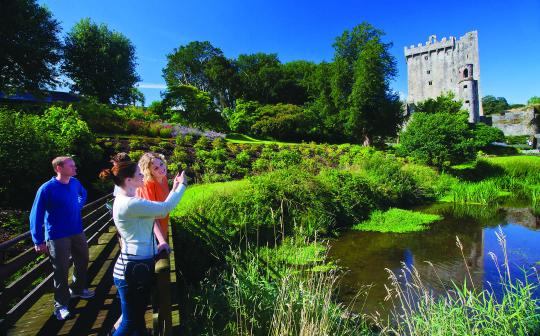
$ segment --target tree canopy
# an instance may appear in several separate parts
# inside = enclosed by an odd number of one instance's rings
[[[482,104],[484,115],[498,114],[510,108],[510,107],[507,101],[504,97],[495,97],[491,95],[488,95],[482,98]]]
[[[120,103],[128,103],[132,101],[132,88],[140,79],[135,70],[136,64],[135,48],[129,39],[119,32],[112,31],[104,24],[99,25],[86,18],[78,22],[67,35],[65,39],[63,71],[68,75],[72,82],[70,86],[72,90],[87,96],[93,96],[103,103],[115,102]]]
[[[540,104],[540,96],[534,96],[530,98],[527,102],[528,105]]]
[[[367,23],[362,23],[338,36],[334,44],[335,54],[333,62],[317,64],[302,60],[282,63],[277,54],[271,53],[240,54],[236,59],[227,59],[222,51],[207,41],[194,41],[175,49],[167,57],[169,62],[162,72],[168,87],[165,102],[185,107],[184,115],[192,115],[184,100],[194,92],[189,86],[207,94],[210,99],[204,105],[209,107],[196,113],[197,117],[186,119],[199,122],[206,117],[213,119],[224,117],[231,130],[272,137],[286,137],[292,140],[296,133],[296,141],[309,138],[332,142],[345,141],[368,144],[389,136],[395,136],[402,121],[401,103],[397,94],[391,91],[389,83],[397,74],[396,61],[389,51],[391,44],[383,42],[384,32]]]
[[[417,103],[413,108],[414,112],[431,113],[429,114],[438,113],[442,113],[457,114],[461,112],[467,112],[463,108],[462,101],[456,101],[454,93],[450,92],[446,92],[435,98],[429,98],[423,101]]]
[[[55,86],[57,82],[58,71],[56,66],[61,57],[61,43],[57,36],[60,31],[59,23],[53,17],[49,10],[39,4],[34,0],[13,0],[11,1],[2,1],[0,17],[0,91],[7,93],[13,93],[17,91],[36,92]]]
[[[216,103],[222,108],[232,106],[234,101],[236,77],[236,70],[233,62],[226,58],[221,50],[215,47],[208,41],[194,41],[184,46],[174,49],[172,53],[167,55],[167,64],[163,71],[163,76],[168,88],[173,88],[182,85],[190,85],[202,91],[209,92]]]

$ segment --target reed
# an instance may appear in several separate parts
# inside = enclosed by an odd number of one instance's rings
[[[449,198],[454,202],[464,204],[468,203],[485,204],[490,204],[495,202],[506,194],[504,192],[494,180],[490,179],[475,183],[471,183],[463,182],[454,184]]]
[[[391,322],[374,319],[381,329],[381,334],[398,335],[487,335],[493,336],[514,335],[537,335],[540,329],[539,299],[533,298],[533,293],[538,286],[540,280],[535,268],[525,276],[525,281],[512,281],[506,250],[506,238],[501,229],[497,234],[504,257],[502,264],[498,261],[496,255],[490,252],[491,259],[496,265],[499,272],[503,295],[502,299],[496,297],[492,290],[476,288],[468,268],[466,260],[464,259],[468,279],[460,286],[456,285],[441,296],[436,296],[431,289],[424,284],[417,270],[413,267],[403,266],[400,275],[388,269],[390,284],[387,288],[388,293],[387,299],[393,301],[393,306]],[[457,244],[463,254],[463,247],[458,239]],[[533,283],[529,282],[532,274]]]

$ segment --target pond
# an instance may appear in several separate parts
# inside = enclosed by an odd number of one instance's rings
[[[383,314],[391,307],[391,303],[383,301],[387,293],[383,284],[389,284],[387,268],[400,275],[402,265],[413,266],[417,269],[425,285],[437,293],[453,287],[453,282],[459,285],[469,277],[465,262],[468,266],[475,288],[493,288],[496,295],[500,296],[499,272],[489,252],[494,252],[500,265],[505,261],[496,233],[501,229],[506,237],[508,258],[512,277],[524,280],[526,276],[523,270],[528,272],[529,279],[537,280],[534,270],[540,270],[540,223],[540,218],[528,207],[521,203],[490,207],[438,203],[430,206],[413,209],[424,212],[444,215],[444,220],[433,223],[431,229],[421,232],[399,234],[351,231],[345,232],[330,244],[329,257],[346,270],[340,284],[340,298],[342,302],[352,307],[353,311],[371,314],[377,311]],[[463,255],[456,243],[456,235],[463,245]],[[540,298],[540,290],[534,294]],[[405,279],[406,275],[400,277],[400,282]],[[368,295],[356,295],[360,292]]]

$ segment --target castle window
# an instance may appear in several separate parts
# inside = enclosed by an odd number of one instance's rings
[[[465,85],[464,84],[463,89],[465,89],[469,86]]]
[[[432,85],[432,81],[430,81],[429,80],[428,85]]]
[[[428,56],[424,56],[424,59],[427,60],[428,60]]]
[[[465,78],[469,77],[468,70],[469,69],[464,69],[463,73],[463,77]]]
[[[427,70],[427,74],[430,74],[430,70]]]
[[[468,100],[466,100],[465,103],[468,104],[471,102]]]

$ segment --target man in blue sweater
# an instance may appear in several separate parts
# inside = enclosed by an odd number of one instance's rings
[[[54,313],[58,320],[64,320],[70,316],[68,305],[70,297],[79,297],[87,299],[93,297],[94,293],[86,288],[86,275],[89,257],[88,248],[82,225],[81,210],[86,201],[87,192],[76,178],[76,165],[72,158],[64,156],[55,158],[52,162],[53,168],[57,175],[42,185],[37,192],[30,215],[30,228],[32,239],[35,245],[35,250],[40,253],[48,253],[53,266],[54,274],[54,293],[55,307]],[[73,280],[71,286],[68,286],[68,273],[71,255],[74,265]]]

